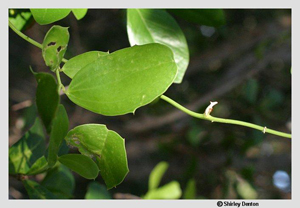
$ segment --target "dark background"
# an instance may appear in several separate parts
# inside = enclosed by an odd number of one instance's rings
[[[135,115],[130,114],[122,116],[110,117],[94,114],[74,104],[63,94],[61,100],[69,115],[70,129],[78,125],[88,123],[97,123],[106,124],[109,129],[116,131],[125,138],[129,169],[130,171],[122,184],[109,191],[116,199],[116,193],[127,193],[138,196],[144,195],[147,191],[149,174],[156,164],[162,161],[169,162],[169,167],[162,181],[162,185],[174,180],[178,180],[183,191],[189,179],[195,178],[198,198],[214,199],[219,198],[241,198],[232,179],[249,183],[260,199],[291,199],[291,189],[289,181],[284,189],[274,186],[273,176],[276,171],[283,170],[291,177],[291,140],[244,127],[210,122],[189,117],[162,100],[156,101],[137,110]],[[190,109],[202,113],[211,101],[219,101],[211,115],[246,121],[289,133],[291,130],[291,10],[273,9],[225,9],[226,25],[215,28],[190,23],[175,17],[186,36],[190,52],[190,63],[182,84],[173,84],[165,94]],[[32,66],[34,71],[50,72],[44,63],[40,49],[28,43],[9,30],[9,145],[14,144],[30,126],[36,115],[36,109],[33,104],[35,96],[36,82],[28,66]],[[126,9],[90,9],[82,20],[77,21],[72,14],[55,24],[69,26],[70,40],[66,55],[67,59],[84,52],[95,50],[112,52],[129,46],[126,29]],[[41,43],[46,33],[52,25],[41,26],[33,21],[23,33]],[[17,198],[28,198],[22,183],[10,176],[10,193]],[[84,198],[89,181],[74,173],[76,180],[75,198]],[[70,80],[67,76],[62,75],[62,83],[67,86]],[[105,184],[99,176],[96,180]],[[38,182],[42,176],[35,177]]]

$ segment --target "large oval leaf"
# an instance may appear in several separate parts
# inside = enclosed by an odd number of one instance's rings
[[[100,173],[106,184],[108,188],[114,187],[122,182],[128,172],[128,167],[125,146],[125,140],[119,135],[115,132],[107,129],[105,125],[95,124],[87,124],[85,125],[77,126],[69,132],[65,138],[68,144],[68,145],[77,147],[80,152],[85,155],[91,157],[95,156],[100,170]]]
[[[176,22],[171,15],[169,15],[166,11],[158,9],[127,9],[127,29],[129,40],[131,45],[140,45],[150,43],[160,43],[165,45],[172,49],[174,56],[175,61],[177,65],[178,71],[176,78],[174,81],[176,83],[181,83],[189,62],[189,53],[187,43],[184,35],[178,24]]]
[[[71,9],[30,9],[32,14],[34,18],[38,24],[43,25],[49,24],[55,22],[64,18],[71,12]]]
[[[76,73],[72,80],[66,93],[69,98],[75,103],[80,106],[96,113],[110,116],[121,115],[128,113],[133,112],[138,108],[151,102],[156,98],[165,92],[172,83],[176,75],[176,65],[174,61],[172,51],[166,46],[159,44],[146,44],[148,45],[136,46],[123,49],[99,58]]]
[[[63,155],[58,158],[59,162],[66,166],[80,175],[85,178],[90,179],[94,179],[98,176],[99,170],[97,165],[96,164],[91,158],[84,155],[78,154],[66,154],[68,155]]]
[[[63,66],[62,70],[65,74],[71,78],[73,78],[77,72],[87,65],[93,62],[99,58],[99,57],[104,55],[108,55],[109,54],[104,52],[98,51],[90,51],[76,56],[72,58]]]
[[[57,26],[55,25],[48,31],[44,39],[42,46],[42,54],[46,64],[53,71],[58,67],[62,60],[67,49],[68,44],[69,40],[69,35],[68,28],[66,27]]]

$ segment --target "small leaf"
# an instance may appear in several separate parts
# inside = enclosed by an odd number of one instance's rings
[[[237,193],[244,199],[257,199],[258,194],[257,193],[256,191],[246,180],[239,178],[236,183],[237,183],[236,188]]]
[[[36,182],[31,180],[22,180],[23,184],[27,192],[30,199],[56,199],[57,197],[47,189]]]
[[[83,177],[89,179],[94,179],[98,176],[99,170],[96,164],[91,158],[84,155],[78,154],[66,154],[68,155],[63,155],[58,158],[59,162],[66,166]]]
[[[41,157],[42,157],[45,151],[45,139],[42,130],[42,126],[41,121],[37,118],[34,124],[28,132],[26,132],[24,136],[17,142],[9,148],[9,173],[12,174],[26,174],[30,169],[33,164]]]
[[[107,129],[105,125],[95,124],[88,124],[84,125],[78,126],[70,131],[69,132],[66,137],[67,144],[73,146],[77,147],[81,154],[91,157],[96,157],[97,164],[100,170],[100,173],[106,184],[109,189],[116,186],[121,183],[124,179],[128,172],[128,167],[125,146],[125,142],[123,138],[115,132]]]
[[[177,181],[173,181],[157,189],[154,189],[148,192],[147,193],[143,198],[146,199],[178,199],[181,197],[182,193],[180,186],[180,185]]]
[[[195,199],[196,197],[196,183],[194,179],[190,179],[188,182],[185,190],[183,196],[184,199]]]
[[[47,174],[41,183],[42,187],[43,186],[53,193],[61,199],[66,199],[71,198],[75,188],[75,180],[73,175],[70,170],[66,167],[61,164],[47,172]]]
[[[156,189],[159,185],[162,178],[164,174],[168,168],[168,166],[169,166],[167,162],[161,161],[163,162],[158,163],[151,172],[149,178],[149,191],[153,189]]]
[[[189,62],[189,52],[187,43],[184,35],[181,29],[173,17],[164,10],[160,9],[127,9],[127,31],[129,39],[131,46],[136,45],[141,45],[149,43],[158,43],[163,44],[167,46],[171,49],[174,54],[174,58],[177,66],[178,72],[174,81],[176,83],[181,83]]]
[[[72,11],[77,20],[79,20],[83,18],[86,14],[88,10],[89,9],[72,9]]]
[[[225,24],[226,22],[224,12],[222,9],[170,9],[166,10],[190,22],[208,26],[212,26],[217,27]]]
[[[24,29],[29,23],[30,25],[31,15],[32,17],[30,10],[28,9],[9,9],[9,21],[20,31]]]
[[[87,192],[85,196],[85,199],[110,199],[112,198],[110,194],[106,189],[106,187],[102,185],[97,182],[94,181],[89,183]]]
[[[59,149],[62,142],[65,136],[67,135],[69,126],[69,122],[67,113],[63,105],[60,104],[57,111],[56,116],[53,120],[52,130],[51,132],[49,144],[48,153],[48,159],[49,167],[50,167],[54,166],[57,160]]]
[[[141,46],[135,46],[123,49],[99,58],[76,73],[72,80],[66,93],[69,98],[76,104],[93,112],[109,116],[122,115],[128,113],[133,112],[138,108],[151,102],[156,98],[165,92],[172,83],[176,74],[176,65],[174,61],[172,51],[167,47],[160,44],[148,44]]]
[[[56,81],[52,75],[47,73],[34,73],[36,79],[38,84],[36,92],[36,101],[38,112],[45,126],[48,133],[50,134],[52,121],[55,115],[59,101],[60,98],[58,93]]]
[[[43,25],[49,24],[55,22],[64,18],[71,12],[71,9],[30,9],[31,12],[34,18],[38,24]]]
[[[26,174],[27,175],[35,175],[41,173],[45,171],[49,168],[47,160],[45,157],[46,156],[43,156],[41,157],[34,163]]]
[[[104,52],[98,51],[90,51],[76,56],[72,58],[65,64],[64,65],[62,69],[63,72],[72,79],[78,71],[85,67],[87,65],[93,62],[99,58],[99,56],[107,55],[109,54]]]
[[[59,66],[62,60],[67,49],[68,44],[70,35],[69,36],[68,28],[66,27],[57,26],[55,25],[48,31],[44,39],[42,46],[42,54],[45,61],[46,65],[50,67],[51,71],[55,71]]]

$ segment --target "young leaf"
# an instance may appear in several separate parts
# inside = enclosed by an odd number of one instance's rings
[[[175,77],[177,71],[172,52],[169,48],[160,44],[146,44],[148,45],[136,46],[123,49],[99,58],[76,73],[72,80],[66,93],[69,98],[76,104],[93,112],[110,116],[121,115],[135,111],[136,109],[149,103],[165,92],[172,83]]]
[[[208,26],[212,26],[217,27],[225,24],[226,22],[224,12],[222,9],[170,9],[166,10],[190,22]]]
[[[188,182],[185,190],[183,196],[184,199],[195,199],[196,197],[196,183],[194,179],[190,179]]]
[[[47,160],[45,157],[46,156],[43,156],[41,157],[37,160],[35,162],[31,167],[27,173],[25,174],[28,175],[35,175],[41,173],[45,171],[49,168]]]
[[[54,78],[51,74],[45,73],[34,73],[36,79],[38,84],[36,92],[36,101],[38,112],[45,126],[48,133],[50,134],[52,121],[55,115],[59,101],[60,98],[58,93],[57,88],[58,87]]]
[[[63,105],[60,104],[57,111],[56,116],[53,121],[52,129],[50,137],[48,152],[48,161],[49,167],[50,167],[54,166],[57,160],[59,149],[62,142],[65,136],[67,135],[69,126],[69,122],[67,113]]]
[[[26,26],[26,25],[30,24],[31,13],[29,9],[9,9],[9,20],[19,31],[23,30]]]
[[[22,180],[23,184],[27,192],[30,199],[56,199],[57,197],[47,189],[36,182],[31,180]]]
[[[158,9],[127,9],[127,31],[129,39],[131,46],[136,45],[140,45],[150,43],[159,43],[163,44],[167,46],[171,49],[174,54],[174,58],[177,66],[178,72],[174,81],[176,83],[181,83],[189,62],[189,52],[187,43],[184,35],[178,24],[176,22],[173,17],[164,10]]]
[[[107,129],[105,125],[95,124],[88,124],[84,125],[78,126],[70,131],[66,137],[67,144],[73,146],[77,147],[80,152],[85,155],[91,157],[95,156],[100,170],[100,173],[106,184],[109,189],[121,183],[124,179],[128,172],[128,167],[125,146],[125,142],[123,138],[115,132]]]
[[[55,25],[48,31],[44,39],[42,46],[42,54],[45,61],[46,65],[50,67],[51,71],[55,71],[59,66],[62,60],[67,49],[68,44],[69,40],[69,35],[68,28],[66,27],[57,26]]]
[[[61,164],[47,172],[47,174],[41,183],[42,187],[43,186],[53,193],[61,199],[66,199],[71,198],[74,191],[75,185],[75,180],[73,175],[70,170],[66,167]]]
[[[78,71],[85,67],[87,65],[93,62],[99,58],[99,57],[104,55],[108,55],[109,54],[104,52],[98,51],[90,51],[76,56],[72,58],[65,64],[64,65],[62,69],[63,72],[72,79]]]
[[[173,181],[157,189],[155,189],[148,191],[146,195],[142,198],[147,199],[178,199],[181,197],[182,193],[180,186],[180,185],[177,181]]]
[[[43,25],[49,24],[55,22],[64,18],[71,12],[71,9],[30,9],[31,12],[34,18],[38,24]]]
[[[168,166],[169,166],[167,162],[161,161],[163,162],[158,163],[155,167],[151,172],[149,178],[149,190],[156,189],[159,185],[160,182],[164,174],[168,168]]]
[[[9,173],[12,174],[25,174],[29,171],[31,166],[41,157],[42,157],[45,151],[45,139],[43,133],[41,121],[37,118],[34,124],[28,132],[26,132],[24,136],[16,143],[9,148]]]
[[[85,196],[85,199],[110,199],[112,198],[110,194],[106,189],[105,186],[102,185],[95,181],[89,183],[87,192]]]
[[[88,10],[89,9],[72,9],[72,11],[77,20],[79,20],[83,18],[86,14]]]
[[[89,179],[95,179],[98,175],[99,171],[98,167],[94,161],[91,158],[84,155],[78,154],[66,154],[68,155],[63,155],[58,158],[59,162],[69,168],[83,177]]]

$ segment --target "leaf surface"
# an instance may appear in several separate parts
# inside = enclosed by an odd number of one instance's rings
[[[89,9],[72,9],[72,11],[77,20],[79,20],[83,18],[86,14],[88,10]]]
[[[34,18],[38,24],[43,25],[49,24],[55,22],[64,18],[71,12],[71,9],[30,9],[31,12]]]
[[[87,192],[85,196],[85,199],[110,199],[112,198],[110,193],[107,190],[105,186],[98,183],[99,182],[94,181],[89,183]]]
[[[9,21],[20,31],[21,31],[26,28],[27,25],[30,24],[31,16],[32,16],[30,10],[28,9],[9,9]]]
[[[142,198],[147,199],[177,199],[181,197],[182,192],[180,186],[180,185],[177,181],[173,181],[159,188],[151,190],[152,191],[147,192],[147,194]]]
[[[168,168],[168,166],[169,166],[167,162],[161,161],[163,162],[158,163],[151,172],[149,178],[149,190],[156,189],[159,185],[162,178],[164,174]]]
[[[23,184],[27,192],[30,199],[56,199],[57,197],[47,189],[36,182],[31,180],[22,180]]]

